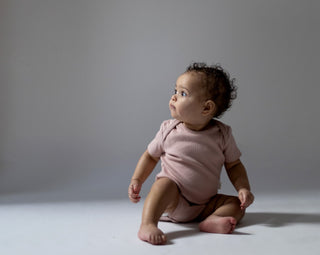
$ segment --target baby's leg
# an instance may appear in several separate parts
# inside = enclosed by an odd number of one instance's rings
[[[244,215],[245,212],[240,208],[240,202],[238,198],[233,196],[220,195],[216,195],[209,203],[207,207],[204,211],[204,214],[208,214],[210,212],[211,214],[202,221],[199,225],[200,230],[205,232],[227,234],[231,234],[234,230],[237,223]]]
[[[167,178],[159,178],[153,185],[147,197],[144,205],[142,217],[142,221],[138,235],[141,240],[146,241],[152,244],[166,244],[166,237],[162,231],[158,227],[158,222],[163,212],[170,210],[174,210],[177,205],[179,197],[179,191],[177,185],[171,180]]]

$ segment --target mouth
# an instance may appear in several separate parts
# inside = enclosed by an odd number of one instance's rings
[[[176,108],[173,104],[169,104],[170,111],[171,110],[175,110]]]

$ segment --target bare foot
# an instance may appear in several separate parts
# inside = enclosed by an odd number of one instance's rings
[[[150,225],[141,225],[138,233],[138,237],[143,241],[149,242],[150,243],[154,245],[162,245],[166,243],[166,237],[162,231],[154,225]]]
[[[200,231],[214,233],[227,234],[231,234],[234,230],[237,223],[236,219],[232,217],[224,217],[213,215],[211,215],[206,219],[199,224],[199,227]]]

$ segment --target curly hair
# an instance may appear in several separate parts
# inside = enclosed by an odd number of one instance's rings
[[[226,110],[227,111],[231,106],[233,101],[237,96],[237,88],[234,83],[235,83],[235,79],[231,79],[228,73],[219,65],[215,65],[209,66],[205,63],[194,63],[187,67],[186,72],[195,72],[199,73],[204,74],[204,85],[208,96],[207,100],[212,100],[216,105],[216,111],[213,117],[220,118]]]

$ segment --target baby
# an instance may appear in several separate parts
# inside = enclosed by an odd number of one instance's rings
[[[167,240],[166,236],[158,227],[159,220],[163,220],[175,222],[188,222],[195,221],[199,222],[199,229],[204,232],[228,234],[232,233],[240,219],[244,216],[245,210],[253,201],[254,197],[250,190],[250,186],[245,168],[239,159],[241,154],[236,144],[230,127],[217,120],[231,105],[232,100],[236,97],[236,89],[226,72],[219,66],[208,66],[202,63],[193,63],[177,80],[174,95],[170,98],[169,105],[172,119],[163,122],[157,134],[139,160],[129,186],[128,193],[130,200],[134,203],[139,202],[141,198],[139,194],[143,184],[156,166],[157,162],[161,159],[161,171],[158,175],[145,201],[142,216],[142,220],[138,236],[142,240],[155,245],[165,244]],[[229,178],[238,193],[238,197],[218,194],[220,186],[220,175],[223,165],[226,170]]]

